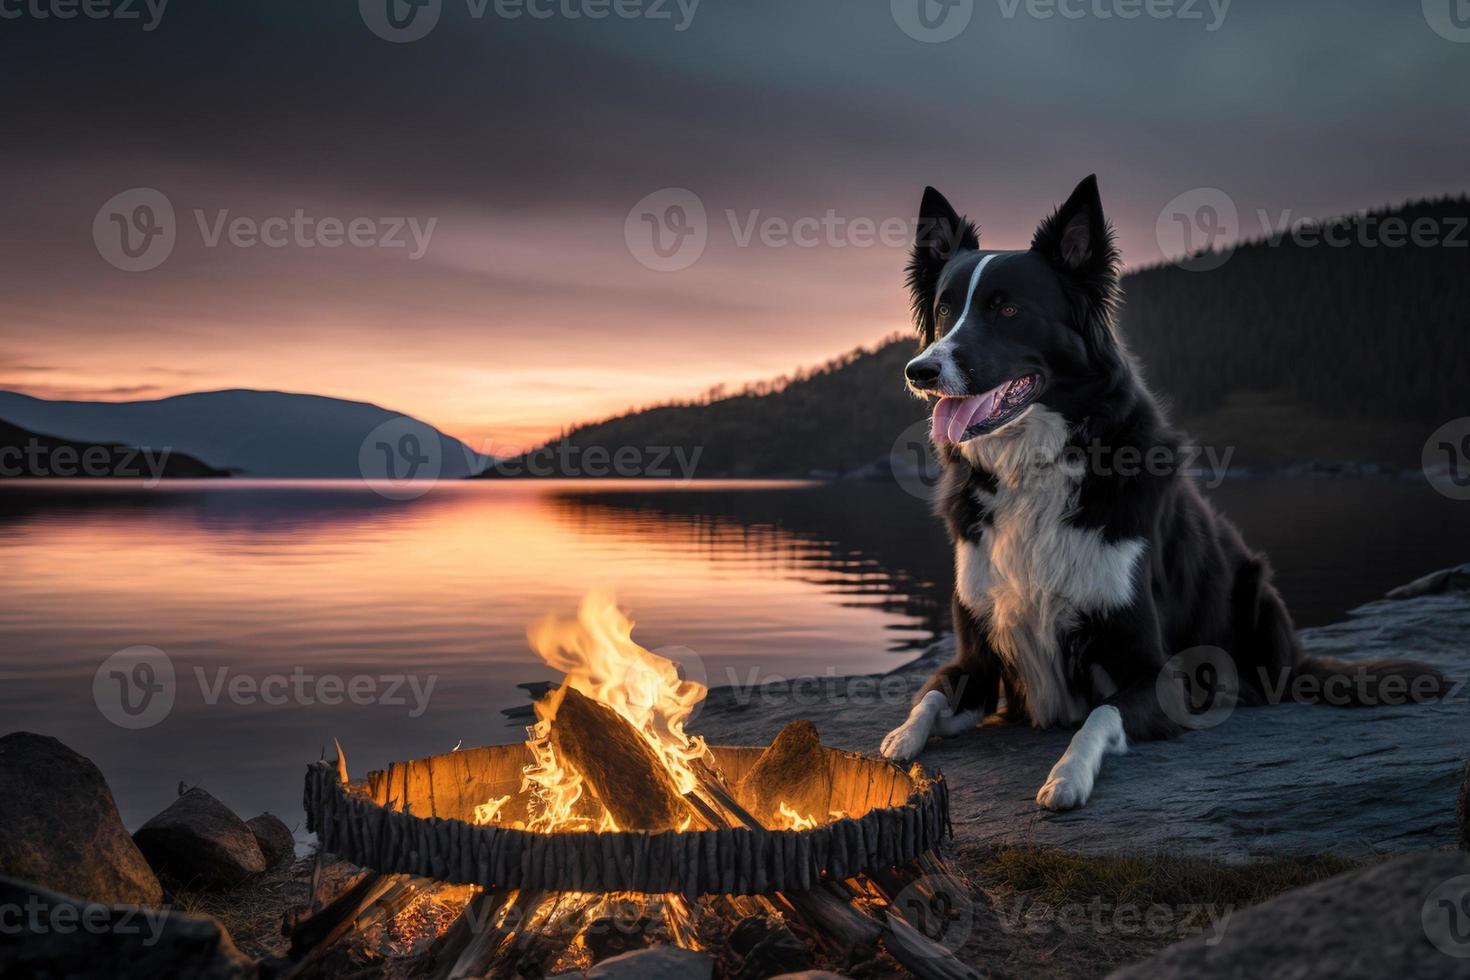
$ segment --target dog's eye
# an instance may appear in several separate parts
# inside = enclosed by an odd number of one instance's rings
[[[1018,311],[1018,307],[1014,304],[1005,304],[1000,308],[1001,315],[1007,317],[1013,317],[1017,315]]]
[[[940,303],[937,309],[938,318],[947,318],[950,313],[950,307],[946,304]]]

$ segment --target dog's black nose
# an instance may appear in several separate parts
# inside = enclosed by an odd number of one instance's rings
[[[920,358],[909,362],[905,369],[906,378],[915,386],[921,388],[931,387],[937,383],[941,373],[941,366],[937,361]]]

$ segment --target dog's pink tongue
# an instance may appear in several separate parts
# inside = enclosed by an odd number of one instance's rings
[[[943,397],[935,405],[931,422],[931,437],[935,444],[945,441],[956,443],[962,441],[965,431],[977,420],[988,416],[992,411],[999,392],[998,388],[981,395],[962,397]]]

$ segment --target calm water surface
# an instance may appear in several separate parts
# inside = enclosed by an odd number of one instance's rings
[[[131,828],[168,803],[180,781],[204,786],[247,817],[266,808],[300,825],[300,775],[334,737],[341,738],[356,774],[389,761],[521,737],[500,710],[526,701],[516,684],[553,677],[526,646],[525,626],[547,612],[570,614],[587,589],[610,588],[637,624],[634,636],[648,648],[679,644],[695,651],[711,685],[768,677],[887,670],[910,658],[946,627],[951,572],[947,544],[924,504],[892,485],[483,483],[444,486],[413,502],[390,502],[359,485],[174,484],[151,490],[121,485],[0,487],[0,730],[30,729],[57,736],[101,766]],[[1211,496],[1277,564],[1279,581],[1301,625],[1320,624],[1424,571],[1470,559],[1470,506],[1446,500],[1419,482],[1243,481],[1216,490]],[[136,644],[162,649],[175,669],[174,704],[151,728],[126,729],[106,720],[94,695],[94,676],[108,655]],[[353,679],[402,704],[357,703],[319,682],[324,677]],[[390,693],[388,676],[413,677]]]

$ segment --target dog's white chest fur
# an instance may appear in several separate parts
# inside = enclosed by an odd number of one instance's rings
[[[1059,645],[1060,634],[1074,626],[1081,614],[1120,608],[1132,601],[1134,569],[1145,546],[1139,538],[1107,543],[1099,530],[1071,527],[1064,520],[1076,505],[1086,463],[1061,457],[1067,434],[1064,419],[1038,405],[997,433],[963,444],[965,458],[998,477],[996,494],[973,491],[992,516],[992,525],[984,529],[978,542],[958,542],[956,556],[956,584],[959,598],[986,627],[991,645],[1023,681],[1030,722],[1041,727],[1079,723],[1089,710],[1088,700],[1067,683]],[[1095,679],[1095,687],[1105,687],[1110,681],[1105,676]]]

